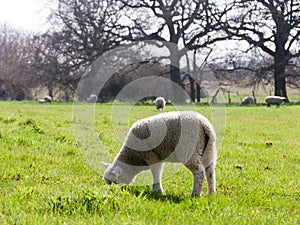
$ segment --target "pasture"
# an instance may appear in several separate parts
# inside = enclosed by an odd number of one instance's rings
[[[268,108],[264,105],[244,107],[233,105],[226,107],[226,128],[223,141],[219,151],[216,170],[217,182],[217,194],[206,197],[206,182],[204,186],[204,194],[199,198],[190,197],[192,186],[192,176],[187,169],[180,170],[173,176],[163,182],[165,192],[162,196],[150,194],[151,186],[138,186],[106,185],[100,174],[90,167],[80,151],[74,133],[71,103],[39,104],[35,102],[0,102],[0,224],[300,224],[300,218],[300,138],[300,105],[285,104],[279,108],[274,107]],[[113,137],[113,125],[111,119],[111,104],[96,104],[95,108],[96,114],[95,121],[98,138],[112,155],[116,155],[122,143]],[[158,113],[153,105],[136,105],[130,112],[129,124],[140,118]],[[199,104],[200,111],[209,118],[209,106]],[[128,129],[128,124],[119,124],[120,129]],[[167,106],[166,111],[172,110],[172,106]]]

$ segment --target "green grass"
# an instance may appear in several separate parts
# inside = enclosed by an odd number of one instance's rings
[[[225,137],[219,151],[219,156],[216,170],[217,176],[217,195],[192,198],[190,194],[192,185],[192,176],[185,168],[163,182],[165,194],[161,196],[152,195],[150,186],[137,186],[105,185],[101,175],[89,166],[79,149],[74,133],[72,114],[73,104],[56,103],[49,105],[40,105],[34,102],[0,102],[0,224],[300,224],[300,195],[299,186],[300,164],[300,144],[299,140],[300,118],[300,105],[284,105],[280,108],[260,106],[247,107],[231,106],[226,108],[226,124]],[[96,135],[111,155],[115,155],[122,144],[113,132],[114,129],[126,130],[135,120],[157,113],[153,105],[143,105],[135,106],[130,110],[128,122],[114,124],[111,120],[111,104],[97,104],[95,110]],[[201,105],[196,108],[210,118],[209,106]],[[166,110],[173,110],[170,105]],[[273,143],[267,147],[266,143]]]

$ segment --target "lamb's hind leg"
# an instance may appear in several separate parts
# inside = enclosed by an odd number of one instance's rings
[[[161,182],[162,173],[163,167],[163,163],[157,163],[151,166],[151,170],[153,177],[153,184],[152,191],[155,193],[161,193],[162,195],[163,191],[163,190]]]
[[[215,174],[214,163],[210,164],[205,170],[206,177],[207,183],[207,195],[211,194],[216,192],[216,179]]]
[[[205,175],[204,174],[204,169],[202,165],[197,163],[198,164],[187,164],[186,167],[192,172],[194,181],[193,182],[193,186],[192,195],[195,196],[201,196],[202,192],[202,191],[204,180]]]

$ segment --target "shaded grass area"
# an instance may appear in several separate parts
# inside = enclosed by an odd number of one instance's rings
[[[226,108],[226,124],[225,137],[221,146],[216,170],[217,176],[217,195],[194,198],[190,196],[192,185],[192,177],[188,170],[182,169],[173,176],[163,182],[165,195],[153,195],[149,186],[133,186],[125,187],[121,185],[107,186],[97,172],[89,166],[79,149],[74,133],[72,114],[72,104],[61,104],[42,105],[32,102],[0,102],[0,166],[0,224],[170,224],[300,224],[300,194],[299,190],[300,156],[299,132],[300,126],[300,105],[284,105],[280,108],[260,106],[245,107],[231,106]],[[158,113],[153,105],[140,105],[132,107],[128,115],[128,121],[116,124],[111,121],[112,111],[111,104],[97,104],[95,108],[95,122],[97,135],[108,151],[115,156],[123,143],[115,136],[114,129],[127,130],[130,125],[138,119]],[[201,104],[196,106],[205,116],[210,117],[210,107]],[[175,110],[170,105],[166,110]]]

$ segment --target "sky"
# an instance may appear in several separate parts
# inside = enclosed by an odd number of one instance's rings
[[[54,9],[57,3],[57,0],[0,0],[0,25],[4,24],[4,23],[15,28],[20,29],[31,32],[41,32],[46,31],[49,25],[47,27],[47,17],[50,12],[50,6]],[[230,44],[225,46],[231,46]]]
[[[39,31],[43,30],[46,26],[46,18],[49,11],[46,6],[47,0],[0,0],[0,24],[6,24],[19,29],[23,29],[29,31]]]

